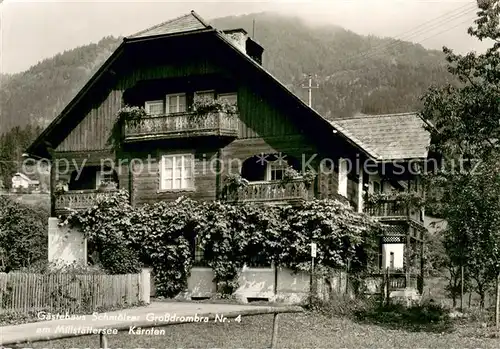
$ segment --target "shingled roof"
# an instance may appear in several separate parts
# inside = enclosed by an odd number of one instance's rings
[[[361,115],[350,118],[342,119],[338,119],[331,121],[333,126],[341,131],[358,145],[371,155],[378,160],[422,159],[427,158],[430,141],[430,133],[424,129],[425,122],[415,113],[401,113],[399,114],[371,115]]]
[[[143,30],[139,32],[132,35],[128,36],[128,38],[135,38],[169,34],[190,32],[191,31],[201,30],[211,28],[211,26],[202,19],[194,10],[189,13],[181,16],[164,22]]]

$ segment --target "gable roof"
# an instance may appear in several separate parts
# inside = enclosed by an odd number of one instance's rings
[[[183,15],[178,17],[156,25],[129,36],[127,38],[135,38],[178,33],[183,33],[193,31],[207,29],[212,27],[202,19],[195,11],[191,11],[189,14]]]
[[[428,149],[431,139],[430,133],[424,129],[425,122],[419,117],[417,113],[401,113],[397,114],[373,115],[361,115],[350,118],[340,119],[331,121],[332,125],[341,130],[350,138],[373,156],[376,160],[394,160],[417,159],[425,159],[428,155]]]
[[[321,127],[325,127],[331,131],[332,137],[339,136],[352,146],[362,151],[364,155],[374,159],[374,157],[346,134],[308,105],[262,66],[249,56],[243,52],[228,38],[224,32],[209,25],[193,10],[189,14],[170,20],[137,33],[123,39],[123,41],[120,45],[89,80],[86,84],[68,104],[63,110],[39,136],[30,146],[26,151],[29,156],[40,157],[46,156],[51,157],[50,151],[54,146],[51,140],[57,132],[57,126],[67,119],[70,112],[76,108],[81,101],[89,92],[98,81],[108,72],[114,74],[111,69],[113,64],[126,50],[129,46],[142,41],[164,38],[189,34],[197,34],[203,32],[213,33],[219,39],[231,48],[256,70],[256,73],[261,73],[267,81],[280,89],[293,102],[295,106],[303,111],[312,115],[316,121],[320,122]]]

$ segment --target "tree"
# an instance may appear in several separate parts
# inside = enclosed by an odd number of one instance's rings
[[[443,48],[451,74],[458,78],[459,83],[441,88],[431,87],[423,98],[423,109],[420,115],[433,123],[427,128],[433,133],[433,149],[443,155],[444,160],[439,169],[430,175],[430,183],[435,187],[439,186],[444,217],[448,221],[451,244],[447,244],[447,251],[451,262],[467,268],[475,283],[475,288],[484,306],[484,295],[489,284],[496,278],[497,282],[496,323],[499,330],[500,265],[500,118],[500,0],[478,0],[478,18],[467,32],[473,37],[493,43],[484,53],[469,52],[465,55],[459,55],[447,48]]]

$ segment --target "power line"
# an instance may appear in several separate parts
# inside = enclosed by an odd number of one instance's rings
[[[414,44],[419,44],[423,42],[424,41],[444,33],[449,31],[463,24],[474,20],[477,17],[472,17],[458,23],[457,24],[440,31],[429,36],[416,42],[411,42]],[[361,58],[362,59],[355,62],[359,64],[365,62],[371,58],[375,57],[377,54],[384,53],[384,50],[380,51],[374,53]],[[387,52],[387,50],[396,48],[406,43],[407,42],[398,42],[398,43],[392,46],[387,48],[385,52]]]
[[[454,14],[454,12],[459,12],[465,8],[469,7],[470,8],[466,11],[477,7],[473,4],[470,3],[447,12],[439,16],[425,22],[415,27],[414,27],[407,31],[397,35],[393,38],[396,40],[402,40],[405,36],[409,34],[412,35],[413,32],[419,28],[436,21],[440,19],[441,18]],[[376,49],[380,46],[385,46],[385,44],[381,44],[372,49]]]
[[[403,33],[396,36],[390,43],[380,44],[365,51],[351,56],[345,59],[349,61],[367,58],[373,56],[374,54],[383,52],[389,48],[400,45],[402,40],[408,41],[414,38],[415,34],[420,35],[435,29],[439,26],[448,23],[476,10],[476,6],[470,3],[460,7],[423,23]],[[425,27],[423,31],[420,28],[428,24],[437,21],[429,27]],[[439,18],[448,17],[443,21],[439,21]],[[465,8],[469,8],[464,11],[461,11]]]
[[[436,36],[453,29],[461,25],[470,21],[471,19],[466,19],[466,20],[459,23],[452,27],[446,29],[442,31],[428,37],[419,41],[418,43],[420,43],[429,39]],[[473,18],[472,19],[473,20],[477,18],[477,17]]]
[[[391,43],[387,44],[383,47],[374,50],[370,50],[356,58],[364,60],[366,58],[373,58],[376,54],[385,52],[389,49],[394,48],[399,46],[406,41],[410,42],[423,34],[429,33],[438,28],[443,26],[444,24],[448,24],[466,15],[470,14],[476,10],[474,9],[470,9],[457,14],[456,14],[445,20],[434,24],[431,26],[424,29],[426,30],[419,30],[409,36],[397,39],[392,40]],[[455,26],[451,28],[455,28]],[[462,22],[459,23],[462,24]]]

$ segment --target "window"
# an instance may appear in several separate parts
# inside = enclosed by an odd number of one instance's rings
[[[214,90],[210,90],[208,91],[199,91],[195,92],[194,96],[195,100],[198,99],[215,99],[215,94]]]
[[[395,257],[394,252],[390,252],[390,269],[394,269],[395,265]]]
[[[146,101],[145,104],[145,110],[148,115],[160,115],[164,114],[164,103],[161,99],[156,101]]]
[[[166,110],[167,114],[179,113],[186,112],[186,95],[184,94],[172,94],[166,96]]]
[[[190,189],[194,188],[194,159],[193,154],[186,154],[182,155],[166,155],[162,157],[160,168],[160,190],[167,190]]]
[[[347,161],[348,160],[340,158],[342,159],[339,159],[339,173],[338,190],[338,194],[342,195],[346,197],[347,197],[347,190],[348,178],[347,174],[348,172],[347,165]]]
[[[379,182],[373,182],[373,192],[376,193],[381,193],[381,186]]]
[[[282,180],[284,175],[285,170],[290,166],[284,161],[276,161],[268,163],[267,172],[267,180],[274,181]]]
[[[98,171],[96,174],[96,188],[99,188],[102,182],[114,182],[114,179],[113,172],[110,170],[106,171]]]
[[[224,100],[232,104],[237,105],[237,93],[223,93],[225,94],[220,94],[218,95],[218,99]]]
[[[205,256],[205,252],[204,249],[202,249],[200,245],[199,240],[196,236],[192,242],[192,250],[194,261],[194,266],[206,266]]]

